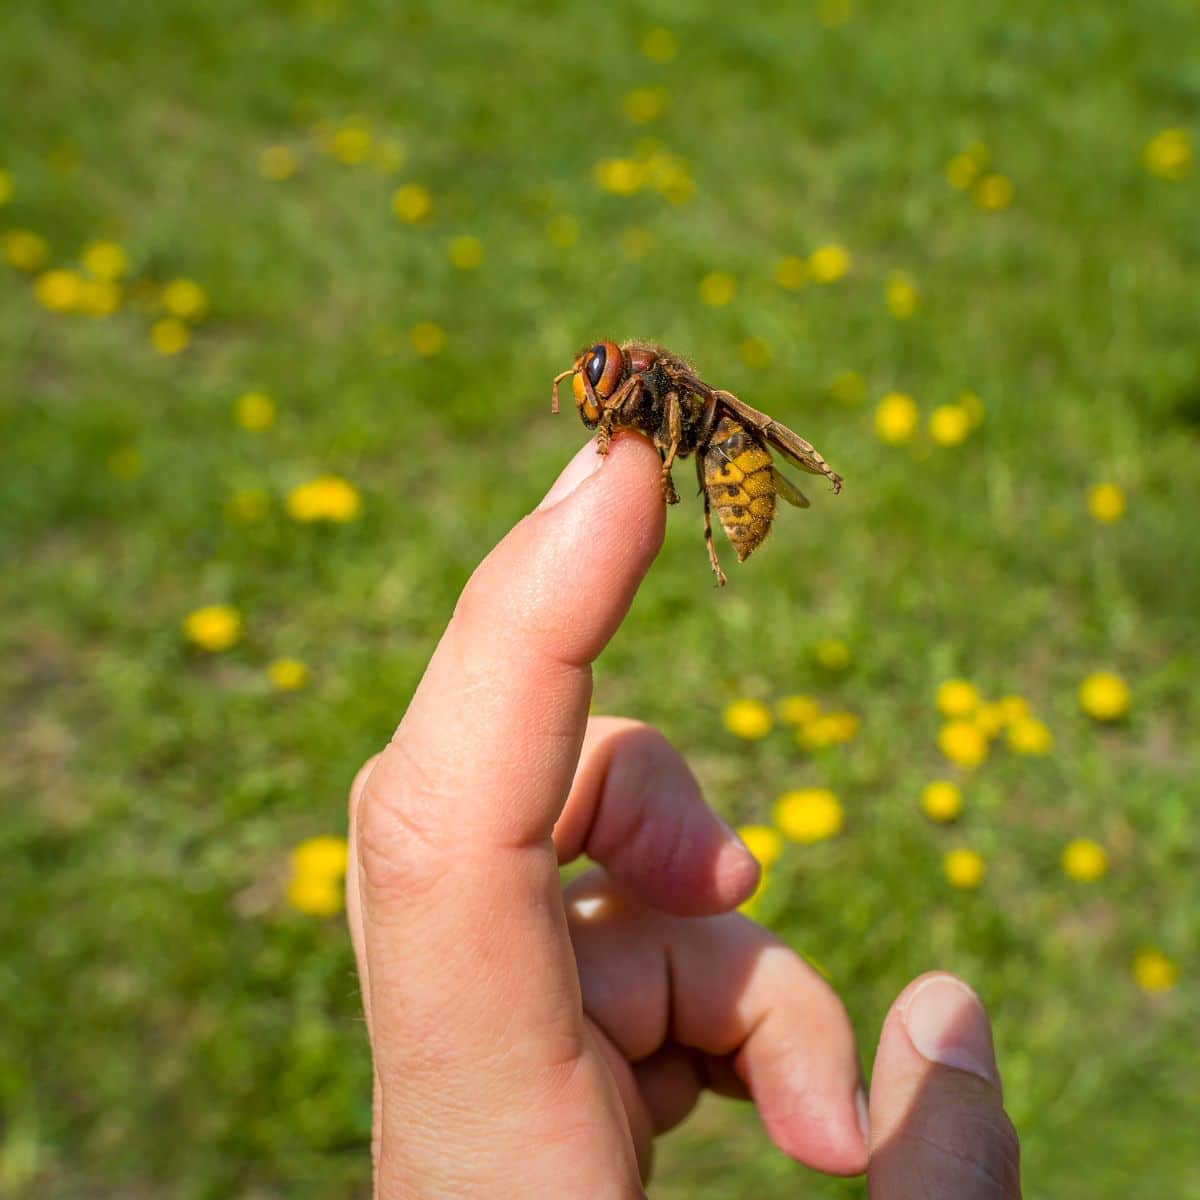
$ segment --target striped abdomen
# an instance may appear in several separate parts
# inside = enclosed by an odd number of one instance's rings
[[[704,488],[741,563],[763,542],[769,532],[776,510],[776,496],[772,460],[764,444],[732,417],[725,415],[718,422],[703,458]]]

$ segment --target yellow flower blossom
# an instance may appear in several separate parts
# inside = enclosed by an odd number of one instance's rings
[[[773,827],[762,825],[745,825],[738,827],[736,832],[753,856],[763,868],[769,867],[779,859],[783,849],[783,842],[778,832]]]
[[[938,736],[938,747],[946,758],[960,766],[968,769],[979,766],[988,757],[988,742],[982,731],[973,723],[967,720],[958,719],[947,722],[941,729]]]
[[[725,728],[736,736],[746,740],[760,740],[769,734],[773,726],[773,719],[770,709],[760,701],[748,698],[743,698],[732,702],[724,708],[722,719]]]
[[[571,247],[578,241],[580,234],[580,227],[575,218],[566,213],[555,213],[548,221],[546,227],[546,235],[551,243],[563,249]]]
[[[919,419],[919,413],[915,402],[911,396],[903,393],[893,392],[884,396],[878,404],[875,415],[875,428],[878,438],[891,445],[900,445],[910,441],[916,431]]]
[[[179,277],[164,286],[161,297],[162,303],[169,314],[182,320],[195,321],[202,317],[208,308],[208,298],[203,288],[193,280]]]
[[[726,306],[733,298],[737,289],[736,281],[730,273],[723,271],[712,271],[704,276],[699,282],[699,293],[701,301],[708,306],[716,308]]]
[[[837,243],[830,243],[821,246],[812,252],[808,261],[809,270],[812,278],[816,283],[827,284],[842,278],[849,270],[851,263],[850,255],[844,246]]]
[[[1011,722],[1007,732],[1007,745],[1015,753],[1031,756],[1046,756],[1053,747],[1053,737],[1047,726],[1041,721],[1032,717],[1024,717]]]
[[[337,523],[345,523],[355,520],[360,514],[362,505],[360,492],[344,478],[329,475],[319,477],[292,489],[285,498],[285,507],[289,515],[298,522],[307,523],[326,521]]]
[[[1147,172],[1156,177],[1171,181],[1183,181],[1190,173],[1194,161],[1189,132],[1181,128],[1169,128],[1159,132],[1148,141],[1143,152],[1143,164]]]
[[[801,726],[809,723],[821,715],[821,704],[814,696],[800,694],[783,696],[776,704],[775,710],[780,720],[790,725]]]
[[[971,419],[968,411],[957,404],[947,404],[936,407],[930,416],[929,429],[931,439],[938,445],[944,447],[952,447],[961,444],[969,434],[971,427]]]
[[[330,149],[333,155],[345,165],[357,165],[366,161],[372,152],[372,137],[369,127],[360,119],[350,119],[333,133],[330,143]]]
[[[629,158],[605,158],[597,162],[593,167],[593,179],[600,188],[613,194],[624,196],[632,195],[641,189],[647,182],[645,165]]]
[[[1128,686],[1120,676],[1109,672],[1095,672],[1085,678],[1079,688],[1079,703],[1084,712],[1095,720],[1103,722],[1113,722],[1124,718],[1128,713],[1130,705],[1130,695]]]
[[[41,305],[52,312],[69,312],[78,308],[82,294],[83,280],[73,271],[59,268],[48,271],[38,277],[34,285],[35,296]]]
[[[81,257],[83,268],[97,280],[116,281],[126,273],[128,265],[124,250],[120,245],[109,241],[93,241],[84,248]]]
[[[242,618],[237,609],[229,605],[212,605],[200,608],[188,614],[183,621],[183,632],[187,641],[208,652],[218,652],[228,649],[239,641],[242,630]]]
[[[281,144],[272,144],[263,148],[259,155],[259,170],[262,176],[270,180],[279,182],[291,178],[297,170],[297,161],[295,153],[289,146]]]
[[[963,807],[963,799],[961,791],[955,783],[947,780],[935,780],[924,787],[921,794],[921,806],[924,812],[931,820],[941,823],[945,823],[955,820],[960,814]]]
[[[918,297],[915,285],[909,275],[902,271],[893,271],[888,276],[885,288],[885,303],[891,315],[899,321],[912,317],[918,306]]]
[[[8,203],[13,195],[13,187],[10,173],[6,170],[0,169],[0,205]]]
[[[739,348],[740,357],[745,365],[753,369],[764,369],[769,366],[774,357],[774,353],[770,343],[761,337],[753,335],[743,339]]]
[[[973,715],[972,720],[986,737],[990,739],[995,738],[1004,728],[1007,722],[1002,707],[997,703],[986,703],[980,705]]]
[[[248,391],[237,398],[234,407],[234,415],[236,423],[247,431],[257,432],[272,428],[276,419],[276,407],[270,396],[260,391]]]
[[[1014,694],[1002,696],[997,704],[1004,722],[1008,724],[1018,721],[1030,715],[1030,705],[1024,697]]]
[[[665,63],[674,59],[678,52],[678,42],[676,37],[670,30],[660,27],[649,29],[643,38],[641,48],[644,56],[654,62]]]
[[[113,281],[100,279],[81,280],[78,303],[78,311],[93,316],[102,317],[111,315],[118,310],[121,302],[122,292],[120,285]]]
[[[786,793],[777,800],[773,810],[773,821],[786,838],[804,844],[815,843],[836,835],[843,828],[844,816],[841,806],[833,792],[823,788],[809,788]]]
[[[106,459],[106,465],[109,472],[116,478],[124,481],[128,481],[138,477],[142,471],[142,462],[139,450],[134,446],[125,446],[112,451]]]
[[[845,641],[835,638],[826,638],[818,641],[814,649],[814,655],[818,665],[828,672],[840,672],[845,670],[850,666],[852,659],[851,650]]]
[[[316,876],[296,875],[290,879],[287,889],[287,899],[289,904],[298,911],[307,915],[322,917],[335,915],[341,911],[344,903],[343,888],[341,882]]]
[[[36,233],[28,230],[15,229],[5,232],[0,238],[0,243],[5,261],[15,269],[26,271],[34,271],[43,266],[49,256],[49,248],[46,240]]]
[[[862,374],[853,370],[842,370],[835,375],[830,383],[830,393],[840,403],[847,406],[857,406],[865,399],[867,392],[867,382]]]
[[[787,255],[780,258],[776,263],[774,277],[778,285],[789,290],[798,290],[806,284],[809,276],[809,268],[807,260],[797,255]]]
[[[861,726],[861,718],[856,714],[849,712],[832,712],[815,718],[801,727],[797,732],[796,738],[799,745],[810,750],[818,750],[850,741],[856,736]]]
[[[1135,981],[1140,988],[1149,993],[1161,993],[1171,990],[1177,982],[1178,972],[1177,964],[1169,958],[1159,949],[1152,947],[1144,947],[1137,952],[1133,961],[1132,970]]]
[[[853,15],[853,7],[852,0],[818,0],[817,14],[819,22],[826,27],[836,27],[847,23]]]
[[[481,265],[484,258],[484,246],[480,238],[470,235],[459,235],[452,239],[448,247],[448,256],[451,263],[455,268],[464,271],[477,270]]]
[[[978,207],[986,211],[999,211],[1009,207],[1014,197],[1014,187],[1010,179],[1002,174],[990,173],[981,177],[972,189],[972,199]]]
[[[236,490],[228,497],[225,507],[226,516],[233,521],[249,524],[263,519],[269,510],[270,501],[266,492],[258,488],[244,488]]]
[[[981,170],[981,165],[971,154],[964,152],[955,155],[947,162],[945,170],[946,177],[951,186],[959,190],[966,190],[974,183]]]
[[[1061,857],[1062,869],[1068,877],[1081,882],[1092,882],[1102,877],[1108,871],[1108,859],[1106,851],[1099,843],[1087,838],[1079,838],[1073,840],[1065,847]]]
[[[303,688],[307,682],[309,673],[306,665],[300,660],[289,657],[282,657],[274,660],[267,666],[267,675],[272,685],[279,691],[294,691]]]
[[[981,398],[974,391],[963,391],[958,397],[956,403],[967,415],[970,428],[975,429],[984,421],[985,409]]]
[[[159,320],[152,325],[149,336],[154,348],[163,356],[173,356],[185,349],[190,341],[190,333],[188,327],[180,320],[174,317],[166,317]]]
[[[638,261],[648,256],[653,247],[653,237],[649,231],[640,227],[630,227],[623,230],[620,235],[620,247],[625,257],[633,261]]]
[[[433,201],[430,192],[421,184],[411,183],[397,188],[392,197],[391,204],[393,213],[397,219],[409,224],[415,224],[427,218],[432,213]]]
[[[986,866],[980,853],[970,849],[960,848],[949,852],[943,858],[943,873],[950,884],[957,888],[971,890],[979,887],[986,873]]]
[[[981,697],[976,687],[967,680],[959,678],[953,678],[944,681],[938,686],[935,701],[938,710],[946,717],[964,717],[975,711],[981,703]]]
[[[669,94],[666,88],[659,85],[648,85],[636,88],[626,94],[623,103],[623,108],[626,118],[637,124],[644,124],[660,119],[667,110],[669,102]]]
[[[1088,493],[1087,500],[1089,511],[1094,519],[1103,523],[1114,523],[1122,518],[1126,509],[1126,499],[1124,491],[1116,484],[1106,482],[1093,486]]]
[[[434,357],[444,349],[446,342],[446,334],[440,325],[431,321],[422,321],[413,326],[409,331],[409,340],[415,352],[422,357]]]

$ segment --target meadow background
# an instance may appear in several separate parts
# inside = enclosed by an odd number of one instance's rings
[[[594,336],[652,337],[696,360],[703,374],[800,430],[847,479],[837,499],[810,479],[811,512],[784,511],[767,546],[742,568],[717,534],[731,586],[714,591],[692,496],[671,513],[666,547],[597,673],[597,708],[654,722],[684,750],[717,808],[740,825],[770,868],[753,910],[826,971],[846,999],[868,1060],[886,1007],[909,978],[935,965],[969,977],[992,1009],[1010,1109],[1022,1136],[1028,1198],[1199,1197],[1196,943],[1199,547],[1200,10],[1192,0],[888,4],[880,0],[718,3],[435,2],[47,0],[4,6],[0,56],[0,680],[3,695],[0,946],[0,1193],[16,1197],[351,1197],[368,1189],[369,1061],[338,890],[347,782],[392,731],[471,566],[534,503],[586,434],[571,412],[549,416],[549,380]],[[653,1196],[862,1197],[862,1181],[820,1181],[772,1152],[750,1107],[708,1102],[662,1145]]]

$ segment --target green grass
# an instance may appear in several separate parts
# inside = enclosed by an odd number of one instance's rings
[[[585,431],[547,410],[549,380],[590,336],[651,336],[696,359],[705,375],[798,428],[846,477],[845,493],[780,520],[769,544],[715,593],[691,496],[672,513],[666,549],[597,672],[597,706],[656,723],[688,754],[715,806],[738,821],[764,820],[779,793],[798,786],[833,786],[847,814],[841,837],[788,851],[761,903],[765,918],[826,968],[846,999],[868,1058],[886,1006],[911,975],[935,965],[963,972],[991,1005],[1010,1108],[1023,1137],[1027,1197],[1200,1196],[1196,1156],[1197,674],[1200,174],[1169,183],[1142,170],[1143,144],[1164,126],[1200,131],[1200,15],[1189,1],[896,5],[860,0],[847,24],[823,27],[814,4],[715,5],[546,3],[53,2],[6,10],[0,48],[0,164],[14,184],[0,227],[40,232],[63,267],[97,236],[121,242],[136,280],[197,279],[212,303],[183,354],[163,358],[147,340],[154,304],[135,295],[106,319],[43,310],[26,277],[0,264],[0,679],[3,695],[0,948],[0,1191],[12,1196],[359,1196],[368,1181],[369,1065],[344,927],[290,912],[282,900],[288,848],[308,835],[344,829],[343,795],[354,768],[389,736],[470,567],[540,495]],[[772,1152],[750,1109],[709,1103],[661,1148],[655,1196],[862,1196],[862,1182],[818,1182]],[[950,771],[936,750],[935,686],[952,674],[1028,698],[1056,739],[1045,759],[994,752],[964,783],[966,812],[953,828],[931,826],[916,804],[923,783]],[[739,744],[720,725],[726,701],[803,691],[863,715],[853,744],[805,757],[784,732]],[[891,389],[913,393],[926,415],[967,388],[984,397],[986,421],[960,448],[888,447],[873,436],[873,404]],[[645,135],[685,159],[696,189],[689,203],[605,193],[591,177],[596,159],[629,155]],[[398,173],[342,164],[313,145],[312,124],[355,114],[407,153]],[[343,526],[298,525],[283,510],[287,489],[326,471],[347,476],[364,494],[363,518]],[[945,162],[976,138],[1016,187],[1011,208],[986,214],[946,183]],[[853,255],[845,279],[789,293],[772,281],[776,260],[833,240]],[[1077,683],[1100,666],[1120,671],[1134,690],[1129,722],[1101,730],[1078,712]],[[247,624],[237,647],[208,657],[184,646],[179,622],[194,607],[236,603]],[[1077,835],[1104,843],[1112,870],[1091,886],[1066,879],[1058,854]],[[1145,943],[1180,963],[1179,986],[1159,997],[1138,990],[1129,963]],[[977,893],[954,892],[941,877],[941,855],[961,844],[984,854],[989,874]],[[234,397],[253,387],[276,397],[276,427],[247,434],[230,417]],[[1087,515],[1086,489],[1106,479],[1126,488],[1126,519],[1104,527]],[[623,117],[623,96],[642,84],[667,88],[668,113],[644,128]],[[388,200],[407,181],[429,188],[435,208],[420,226],[396,222]],[[303,658],[313,675],[305,691],[274,693],[263,670],[279,654]],[[882,298],[891,271],[909,271],[921,298],[912,320],[891,318]],[[257,156],[272,142],[293,147],[300,169],[284,183],[261,178]],[[227,496],[251,486],[273,498],[262,522],[230,521]],[[713,269],[732,272],[738,292],[725,308],[702,305],[697,283]],[[680,42],[674,61],[654,64],[638,52],[647,29],[666,25]],[[478,272],[454,271],[445,245],[466,232],[486,245]],[[447,331],[442,354],[418,358],[406,331],[427,319]],[[851,669],[828,675],[812,659],[824,636],[851,646]],[[850,368],[869,382],[862,406],[833,401],[828,382]],[[766,338],[774,360],[755,371],[738,354],[747,335]],[[555,213],[577,221],[579,241],[563,248],[545,235]],[[653,239],[640,262],[619,249],[630,226]],[[114,476],[109,457],[136,448],[137,477]]]

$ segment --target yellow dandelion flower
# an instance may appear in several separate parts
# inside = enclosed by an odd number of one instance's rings
[[[995,738],[1004,728],[1007,722],[1002,707],[997,703],[986,703],[980,705],[971,718],[984,735],[990,739]]]
[[[945,877],[952,886],[966,890],[972,890],[980,886],[986,873],[986,865],[981,855],[972,849],[960,848],[949,852],[944,856],[942,866]]]
[[[1156,177],[1170,181],[1184,180],[1190,173],[1193,161],[1193,155],[1189,133],[1183,128],[1169,128],[1159,132],[1148,141],[1143,152],[1143,164],[1147,172]]]
[[[996,703],[1005,724],[1010,724],[1029,716],[1031,711],[1029,703],[1024,697],[1014,694],[1002,696]]]
[[[770,866],[778,860],[783,850],[783,842],[778,832],[773,827],[762,825],[745,825],[738,827],[736,832],[756,860],[765,868]]]
[[[941,823],[951,822],[959,816],[963,807],[963,799],[961,791],[955,783],[947,780],[935,780],[924,787],[921,794],[921,806],[928,819]]]
[[[875,419],[875,428],[878,438],[891,445],[901,445],[911,440],[915,433],[919,422],[919,412],[914,399],[909,395],[892,391],[883,397],[876,408]]]
[[[234,405],[234,415],[236,423],[247,431],[257,432],[272,428],[276,419],[276,406],[270,396],[260,391],[248,391],[237,398]]]
[[[867,392],[867,382],[862,374],[853,370],[842,370],[835,375],[830,383],[829,390],[834,399],[846,406],[857,406],[865,399]]]
[[[970,154],[965,152],[954,155],[947,163],[945,170],[946,177],[951,186],[959,190],[966,190],[974,183],[981,171],[981,164]]]
[[[154,348],[163,356],[173,356],[185,349],[190,341],[190,333],[188,327],[180,320],[174,317],[165,317],[152,324],[149,335]]]
[[[665,63],[674,59],[678,52],[678,42],[676,37],[669,29],[659,27],[648,30],[642,39],[641,49],[644,56],[654,62]]]
[[[619,239],[621,250],[625,257],[633,261],[641,260],[648,256],[653,247],[653,237],[649,231],[640,227],[629,227],[622,231]]]
[[[938,710],[946,717],[964,717],[975,711],[981,703],[981,697],[976,687],[968,681],[960,678],[953,678],[944,681],[938,686],[935,701]]]
[[[633,89],[624,97],[623,108],[625,115],[632,123],[645,124],[659,119],[666,113],[669,102],[669,94],[666,88],[659,85],[649,85]]]
[[[307,666],[300,660],[290,657],[282,657],[274,660],[267,666],[267,675],[272,685],[279,691],[294,691],[303,688],[307,682],[309,674]]]
[[[1122,518],[1126,509],[1126,499],[1124,491],[1116,484],[1106,482],[1093,486],[1089,491],[1087,497],[1088,508],[1093,518],[1102,523],[1114,523]]]
[[[164,307],[172,316],[183,320],[194,321],[203,316],[208,307],[208,298],[203,288],[193,280],[185,278],[178,278],[165,285],[162,291],[161,300]]]
[[[773,359],[774,353],[770,343],[761,337],[752,335],[743,340],[739,348],[740,357],[745,365],[753,369],[764,369],[769,366]]]
[[[821,705],[818,699],[810,695],[796,694],[782,697],[776,704],[775,711],[781,721],[794,726],[806,725],[821,715]]]
[[[972,190],[972,198],[976,206],[986,211],[999,211],[1010,207],[1014,197],[1014,186],[1009,178],[999,173],[989,173],[979,179]]]
[[[125,253],[121,245],[108,241],[93,241],[84,248],[81,257],[83,268],[97,280],[116,281],[126,273],[128,265]]]
[[[331,475],[319,477],[292,489],[285,498],[285,507],[289,515],[298,522],[307,523],[326,521],[337,523],[346,523],[354,520],[360,515],[362,504],[360,493],[353,485],[343,478]]]
[[[726,729],[737,737],[747,740],[760,740],[769,734],[773,726],[771,710],[760,701],[748,698],[742,698],[728,704],[723,711],[722,720]]]
[[[550,218],[546,226],[546,234],[551,243],[560,248],[566,249],[572,246],[578,241],[580,234],[580,227],[575,218],[565,213],[557,213]]]
[[[988,742],[982,731],[973,723],[967,720],[957,719],[947,722],[941,729],[938,736],[938,745],[941,752],[946,758],[964,768],[973,768],[979,766],[988,757]]]
[[[1132,966],[1132,972],[1137,985],[1143,990],[1149,993],[1161,993],[1171,990],[1177,982],[1178,972],[1177,964],[1156,947],[1144,947],[1135,954]]]
[[[0,243],[5,261],[15,269],[26,271],[34,271],[40,268],[49,258],[49,248],[46,240],[39,235],[29,230],[17,229],[5,232],[0,238]]]
[[[142,460],[139,450],[133,446],[125,446],[112,451],[107,457],[106,466],[109,472],[116,478],[124,481],[128,481],[138,477],[142,472]]]
[[[636,193],[646,184],[646,170],[644,164],[629,158],[607,158],[598,161],[593,167],[593,179],[600,188],[613,194],[627,196]]]
[[[827,284],[842,278],[849,270],[851,263],[850,255],[844,246],[837,243],[829,243],[819,247],[809,256],[808,265],[812,279],[819,284]]]
[[[1130,703],[1130,692],[1127,684],[1120,676],[1109,672],[1096,672],[1087,676],[1080,685],[1078,694],[1080,706],[1087,715],[1098,721],[1111,722],[1120,720],[1128,714]]]
[[[295,153],[288,145],[274,144],[264,147],[259,154],[259,171],[262,176],[271,181],[283,181],[292,177],[297,169],[297,159]]]
[[[817,750],[846,743],[856,736],[861,726],[861,718],[856,714],[849,712],[834,712],[819,716],[804,725],[797,731],[796,738],[799,745],[809,750]]]
[[[393,213],[398,220],[411,224],[419,223],[431,214],[433,206],[432,196],[428,189],[419,184],[411,183],[397,188],[392,197],[391,204]]]
[[[711,307],[722,307],[726,305],[732,300],[737,288],[736,281],[730,273],[723,271],[712,271],[701,278],[699,285],[699,294],[702,302]]]
[[[263,519],[269,510],[270,501],[266,492],[258,488],[244,488],[236,490],[228,497],[225,507],[226,516],[232,521],[249,524]]]
[[[13,187],[10,173],[6,170],[0,169],[0,205],[8,203],[13,195]]]
[[[778,260],[775,266],[774,277],[777,284],[782,287],[789,290],[798,290],[804,286],[808,280],[809,274],[809,268],[807,260],[797,255],[785,255]]]
[[[444,349],[446,342],[446,334],[440,325],[431,321],[422,321],[413,326],[409,331],[409,341],[416,353],[422,357],[434,357]]]
[[[971,430],[971,420],[967,410],[956,404],[947,404],[936,407],[931,414],[929,422],[929,431],[931,439],[938,445],[947,448],[959,445],[965,440]]]
[[[81,280],[78,304],[78,310],[92,316],[102,317],[109,316],[117,311],[121,303],[122,293],[120,285],[110,280],[94,279]]]
[[[904,320],[912,317],[918,306],[918,297],[916,287],[909,275],[902,271],[893,271],[888,276],[885,287],[885,303],[891,315],[898,320]]]
[[[376,140],[371,157],[371,166],[381,174],[389,175],[398,172],[406,161],[406,153],[403,146],[396,139],[389,137],[382,137]]]
[[[1009,749],[1018,754],[1030,756],[1046,756],[1053,748],[1053,737],[1047,726],[1041,721],[1032,717],[1023,717],[1012,722],[1009,726],[1006,739]]]
[[[242,630],[242,617],[237,609],[229,605],[211,605],[194,610],[186,616],[183,622],[183,632],[186,640],[196,646],[210,652],[219,652],[230,648],[239,641]]]
[[[840,672],[845,670],[850,666],[852,658],[851,650],[845,641],[835,638],[826,638],[819,640],[814,649],[814,656],[818,665],[826,671],[835,672]]]
[[[339,881],[311,875],[295,875],[290,880],[287,889],[287,900],[292,907],[304,914],[321,917],[335,915],[341,911],[344,903],[343,887]]]
[[[48,271],[38,277],[34,284],[35,295],[40,305],[53,312],[69,312],[78,308],[81,297],[83,281],[75,272],[61,268]]]
[[[478,269],[482,264],[484,257],[484,246],[480,238],[470,235],[459,235],[452,239],[448,247],[448,256],[452,265],[459,270],[470,271]]]
[[[852,0],[818,0],[817,13],[819,22],[826,27],[836,27],[847,23],[853,15],[853,7]]]
[[[778,799],[773,809],[773,821],[786,838],[804,844],[810,844],[833,837],[842,830],[844,822],[843,810],[834,793],[825,788],[809,788],[786,793]]]
[[[1061,858],[1062,869],[1068,877],[1081,882],[1092,882],[1106,874],[1108,869],[1108,857],[1106,851],[1099,843],[1087,838],[1073,839],[1064,849]]]
[[[956,403],[967,415],[970,428],[977,428],[984,420],[985,410],[982,400],[975,392],[965,391],[959,394]]]
[[[337,129],[332,136],[330,143],[330,149],[333,155],[345,165],[357,165],[366,161],[372,152],[372,137],[369,129],[365,124],[355,121],[350,121]]]

